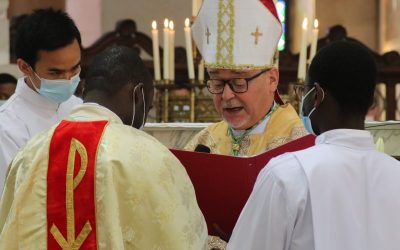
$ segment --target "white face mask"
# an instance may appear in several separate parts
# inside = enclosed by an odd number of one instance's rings
[[[140,83],[136,86],[135,87],[133,93],[133,113],[131,125],[132,127],[134,123],[136,110],[135,109],[135,94],[136,90],[138,87],[142,87],[142,91],[143,105],[143,114],[142,123],[139,129],[142,130],[144,126],[145,122],[146,107],[145,100],[144,96],[143,83]]]

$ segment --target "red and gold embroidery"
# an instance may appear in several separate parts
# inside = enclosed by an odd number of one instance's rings
[[[107,121],[89,122],[73,122],[63,121],[55,130],[50,144],[47,183],[47,205],[48,249],[76,250],[79,249],[97,249],[96,230],[95,199],[95,169],[97,149],[99,143]]]

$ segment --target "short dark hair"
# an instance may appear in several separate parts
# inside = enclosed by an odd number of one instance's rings
[[[122,46],[115,46],[105,50],[94,58],[93,62],[89,67],[85,79],[85,95],[92,90],[99,90],[106,93],[107,95],[111,96],[118,92],[123,86],[130,83],[137,84],[140,82],[144,84],[144,88],[146,92],[153,88],[152,83],[152,78],[148,70],[139,56],[136,51],[130,48]]]
[[[0,73],[0,85],[3,84],[8,83],[12,83],[17,84],[17,79],[13,76],[11,74],[5,73]]]
[[[370,51],[362,45],[353,42],[345,41],[334,42],[320,50],[314,58],[310,66],[308,76],[308,81],[310,84],[319,83],[321,87],[329,92],[337,102],[342,113],[345,114],[365,115],[372,104],[373,100],[377,77],[377,72],[376,63]]]
[[[17,32],[15,45],[15,49],[17,58],[20,58],[27,62],[33,69],[38,59],[37,56],[39,50],[52,51],[62,48],[72,43],[76,39],[81,47],[81,35],[73,20],[64,12],[50,8],[46,9],[40,9],[35,11],[24,20]]]

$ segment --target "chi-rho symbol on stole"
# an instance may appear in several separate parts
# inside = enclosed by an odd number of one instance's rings
[[[55,130],[50,143],[47,182],[47,243],[48,249],[79,250],[97,249],[96,230],[95,187],[95,176],[97,148],[101,140],[101,137],[108,121],[82,122],[78,122],[62,121]]]

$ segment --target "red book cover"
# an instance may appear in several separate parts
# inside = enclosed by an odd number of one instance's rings
[[[217,235],[213,225],[216,224],[224,233],[231,234],[242,209],[250,195],[259,172],[268,162],[272,158],[287,152],[293,152],[307,148],[315,144],[315,135],[308,135],[271,150],[255,156],[249,157],[237,157],[186,151],[171,149],[172,153],[179,159],[186,169],[195,189],[197,199],[199,206],[202,211],[207,223],[209,235]]]

